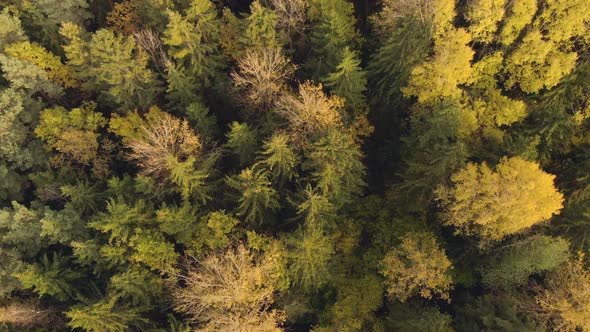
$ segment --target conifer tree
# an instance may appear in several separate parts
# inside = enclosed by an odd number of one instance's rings
[[[272,188],[266,171],[247,168],[235,177],[226,179],[228,185],[238,191],[240,195],[238,200],[239,204],[237,211],[238,215],[244,217],[244,221],[248,223],[260,224],[264,223],[268,212],[275,211],[280,207],[277,199],[278,195],[277,191]]]
[[[262,49],[276,49],[281,47],[284,43],[284,39],[277,30],[278,18],[274,11],[261,4],[259,0],[254,0],[250,6],[250,14],[246,19],[246,27],[241,41],[245,48]]]
[[[353,110],[359,110],[365,103],[365,98],[364,93],[366,89],[367,81],[366,73],[360,66],[360,60],[358,54],[350,50],[350,48],[345,48],[342,53],[342,60],[336,67],[336,71],[329,74],[324,80],[325,84],[331,91],[333,93],[341,97],[345,98],[347,105]]]
[[[82,88],[100,93],[106,91],[117,103],[126,108],[141,107],[145,108],[149,105],[159,89],[155,74],[147,67],[148,61],[148,56],[138,48],[132,37],[116,35],[110,30],[102,29],[95,32],[88,37],[86,32],[80,27],[71,23],[64,23],[60,31],[67,41],[63,47],[70,66],[74,69],[74,76],[81,81],[83,81]]]
[[[179,66],[175,70],[186,71],[183,75],[195,78],[197,84],[201,84],[206,87],[221,64],[219,57],[219,34],[221,22],[218,18],[215,7],[211,1],[207,0],[193,0],[184,15],[175,11],[168,11],[168,24],[163,37],[164,44],[168,46],[168,54]]]

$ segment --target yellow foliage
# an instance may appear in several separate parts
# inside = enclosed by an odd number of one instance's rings
[[[589,34],[590,32],[590,3],[586,0],[547,0],[543,2],[543,10],[538,19],[540,25],[546,33],[547,37],[552,41],[557,42],[566,42],[575,37],[581,36],[590,40]]]
[[[528,32],[518,47],[506,60],[506,72],[510,75],[504,84],[508,89],[518,84],[523,91],[529,93],[536,93],[545,88],[549,89],[557,85],[564,76],[568,74],[574,69],[577,59],[577,55],[575,52],[565,53],[558,49],[558,45],[550,41],[544,40],[540,30],[533,30]]]
[[[452,288],[452,279],[449,273],[452,266],[444,251],[440,249],[436,240],[432,234],[425,232],[409,233],[404,236],[400,245],[387,253],[381,264],[381,273],[385,276],[388,296],[393,299],[397,299],[404,302],[413,295],[418,294],[422,297],[429,299],[437,294],[443,299],[450,301],[449,292]]]
[[[514,157],[515,158],[502,158],[494,171],[486,163],[478,164],[470,163],[451,177],[453,187],[449,189],[439,187],[437,194],[445,209],[443,213],[444,223],[456,227],[456,233],[481,237],[483,246],[492,241],[500,240],[509,235],[522,232],[539,223],[549,219],[563,207],[563,195],[555,189],[554,182],[555,176],[544,172],[537,163]]]
[[[153,105],[143,118],[136,112],[131,112],[125,117],[114,115],[110,121],[110,131],[123,137],[123,142],[132,151],[126,156],[131,160],[135,160],[142,170],[142,174],[163,178],[169,173],[168,158],[172,157],[179,161],[183,161],[192,156],[198,156],[203,144],[199,137],[192,129],[186,120],[182,120],[160,110]]]
[[[295,142],[300,142],[317,133],[324,132],[331,128],[342,126],[341,112],[344,106],[344,100],[337,96],[326,96],[323,91],[321,84],[314,86],[311,82],[307,81],[299,85],[299,96],[287,95],[283,96],[278,103],[278,112],[288,120],[290,128],[290,132]]]
[[[507,7],[506,17],[503,21],[503,26],[499,36],[499,41],[505,45],[509,45],[513,43],[519,35],[522,30],[530,23],[537,10],[537,0],[510,0]]]
[[[403,17],[415,17],[424,23],[432,25],[434,36],[443,36],[447,31],[452,29],[452,24],[455,14],[455,1],[451,0],[383,0],[382,10],[377,15],[375,21],[378,32],[386,38],[394,29],[397,19]]]
[[[200,261],[194,259],[187,261],[186,267],[187,273],[182,278],[186,287],[176,287],[173,293],[174,309],[185,314],[190,321],[201,325],[200,331],[281,331],[280,325],[284,319],[283,312],[268,309],[274,300],[275,292],[280,281],[281,260],[273,249],[262,255],[256,255],[242,245],[224,252],[212,254]]]
[[[5,49],[6,54],[20,60],[26,61],[32,63],[46,72],[48,78],[66,88],[78,87],[78,83],[73,77],[69,67],[63,64],[58,56],[53,54],[37,44],[24,41],[7,46]]]
[[[534,298],[524,302],[523,305],[524,309],[530,313],[533,318],[543,323],[552,331],[585,331],[590,330],[590,270],[584,266],[584,257],[581,253],[578,258],[569,262],[563,267],[550,274],[543,285],[535,284],[531,288],[536,294]]]
[[[474,40],[481,42],[488,43],[492,41],[498,28],[498,24],[503,18],[505,11],[505,6],[506,0],[476,0],[468,2],[466,14],[466,19],[470,24],[468,28]]]
[[[457,85],[464,84],[470,80],[472,73],[471,61],[475,52],[467,45],[471,41],[471,37],[469,33],[463,29],[452,29],[435,41],[434,52],[434,56],[424,63],[413,69],[407,86],[401,90],[407,96],[416,96],[420,102],[436,101],[448,97],[455,98],[460,96],[462,90]]]
[[[134,33],[140,31],[142,25],[141,18],[138,12],[137,0],[126,0],[119,3],[115,3],[111,12],[107,15],[106,22],[111,29],[117,32],[129,35]]]

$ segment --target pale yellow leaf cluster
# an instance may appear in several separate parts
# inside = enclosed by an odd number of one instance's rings
[[[426,102],[435,101],[449,97],[459,97],[462,91],[457,85],[467,83],[470,79],[472,75],[471,61],[475,52],[467,44],[472,40],[470,35],[465,29],[452,29],[435,41],[434,52],[434,56],[422,64],[416,67],[412,70],[410,78],[406,87],[402,89],[403,93],[407,96],[416,96],[419,102]]]
[[[297,96],[291,95],[284,95],[278,102],[278,112],[288,121],[291,136],[295,142],[300,142],[318,133],[324,132],[331,128],[337,127],[342,125],[342,121],[341,112],[344,106],[344,100],[337,96],[326,96],[322,89],[322,85],[313,85],[311,82],[307,81],[299,85],[299,92]]]
[[[65,88],[72,88],[78,86],[78,82],[73,76],[69,67],[63,64],[58,56],[51,53],[41,46],[37,44],[25,41],[7,46],[5,49],[6,54],[14,58],[34,64],[41,69],[46,72],[48,78],[52,81],[60,85]]]
[[[263,49],[249,49],[238,61],[238,71],[232,72],[231,76],[235,85],[242,94],[245,102],[247,104],[254,108],[270,109],[276,102],[278,98],[285,88],[286,81],[291,77],[294,72],[296,67],[290,64],[290,60],[283,55],[280,48],[271,49],[265,48]]]
[[[545,88],[549,89],[558,84],[564,76],[570,73],[574,69],[578,55],[574,52],[567,53],[560,51],[555,43],[549,40],[545,40],[540,31],[535,29],[528,32],[518,47],[506,60],[506,71],[510,76],[505,82],[505,87],[510,88],[518,84],[521,90],[528,93],[536,93]]]
[[[455,227],[458,234],[473,235],[479,236],[482,240],[482,246],[491,241],[501,240],[509,235],[522,232],[539,223],[547,220],[559,212],[563,205],[563,195],[555,188],[554,183],[555,176],[544,172],[537,163],[525,160],[518,157],[510,158],[502,158],[494,171],[486,163],[478,164],[471,163],[451,177],[453,187],[449,189],[440,189],[436,191],[445,209],[443,215],[445,224]]]
[[[381,272],[385,277],[385,283],[389,297],[404,302],[411,296],[416,295],[429,299],[436,294],[449,302],[449,292],[452,288],[452,279],[449,272],[452,266],[443,249],[439,248],[437,241],[432,234],[425,232],[407,233],[403,238],[401,244],[387,253],[381,263]]]
[[[476,41],[487,43],[491,42],[494,38],[494,35],[498,29],[498,25],[504,16],[506,0],[476,0],[468,2],[465,18],[470,23],[468,30]]]
[[[581,36],[590,42],[590,3],[586,0],[547,0],[543,2],[543,10],[539,17],[540,25],[544,31],[547,31],[547,36],[551,41],[558,42],[571,42],[570,39]]]
[[[110,131],[123,137],[123,143],[131,150],[127,157],[137,162],[142,174],[160,178],[164,177],[169,173],[168,160],[171,156],[178,161],[184,161],[190,157],[199,155],[202,145],[200,138],[190,126],[186,120],[177,118],[152,106],[148,112],[143,118],[136,112],[131,112],[125,117],[114,115],[110,121]]]
[[[256,255],[241,244],[235,248],[231,248],[224,252],[213,253],[201,260],[191,259],[186,263],[187,274],[182,277],[185,287],[176,287],[173,291],[174,309],[186,315],[188,321],[199,325],[202,331],[281,331],[280,325],[284,319],[283,313],[279,311],[270,309],[279,278],[277,271],[281,269],[280,264],[272,254]]]
[[[531,288],[536,294],[532,300],[525,301],[523,304],[524,309],[531,314],[532,317],[544,324],[553,331],[585,331],[590,330],[590,270],[584,264],[584,257],[581,253],[578,258],[569,262],[563,267],[550,274],[546,279],[544,285],[534,284]]]

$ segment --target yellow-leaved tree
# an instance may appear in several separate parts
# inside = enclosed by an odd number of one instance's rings
[[[460,96],[462,90],[457,85],[467,83],[472,75],[471,61],[475,52],[467,44],[472,40],[470,35],[465,29],[450,29],[446,34],[435,41],[434,50],[434,56],[422,64],[414,68],[411,73],[407,86],[401,90],[407,96],[416,96],[419,102],[426,102],[435,101],[448,97],[456,97]]]
[[[507,236],[525,231],[534,225],[547,220],[554,214],[558,214],[563,205],[563,195],[555,188],[554,183],[555,176],[544,172],[536,162],[528,161],[518,157],[509,158],[503,157],[493,171],[486,163],[478,164],[470,163],[451,177],[452,188],[440,187],[435,191],[444,211],[442,215],[444,224],[455,227],[457,234],[481,237],[483,248],[492,241],[501,240]]]
[[[449,272],[452,266],[443,249],[440,248],[434,236],[427,232],[412,232],[404,236],[400,245],[389,251],[381,262],[381,272],[385,277],[385,283],[388,295],[391,299],[397,299],[404,302],[411,296],[416,295],[429,299],[436,294],[450,302],[449,293],[452,287],[452,279]]]
[[[526,297],[521,303],[521,308],[533,318],[542,323],[551,331],[586,331],[590,330],[590,270],[585,264],[583,254],[580,254],[577,259],[573,259],[563,267],[554,271],[547,277],[543,285],[535,283],[531,286],[531,290],[535,295],[532,297]]]

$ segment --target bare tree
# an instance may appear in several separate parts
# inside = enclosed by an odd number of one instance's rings
[[[193,257],[186,260],[185,267],[187,274],[181,277],[186,287],[175,286],[173,290],[174,309],[186,315],[189,321],[199,325],[199,330],[212,331],[280,331],[279,326],[284,319],[283,314],[278,311],[269,309],[274,300],[273,295],[279,277],[278,270],[279,266],[275,255],[255,255],[241,244],[224,252],[210,254],[201,261]]]
[[[178,161],[183,161],[187,159],[191,156],[199,156],[202,146],[201,140],[197,135],[190,127],[187,121],[179,119],[165,112],[157,112],[140,125],[140,135],[128,141],[128,147],[132,150],[128,155],[129,159],[135,160],[140,167],[142,174],[152,176],[158,178],[164,178],[169,174],[168,161],[169,158],[174,158]]]
[[[0,325],[6,323],[19,328],[25,328],[42,327],[58,329],[64,326],[64,322],[63,317],[60,316],[58,310],[54,308],[41,308],[36,301],[17,301],[4,306],[0,306]]]
[[[238,63],[238,71],[231,74],[234,84],[245,98],[244,102],[254,108],[259,109],[268,110],[273,106],[285,87],[285,83],[292,75],[296,68],[282,53],[281,48],[273,48],[275,49],[248,50]]]
[[[341,112],[344,104],[344,100],[337,96],[326,96],[322,89],[322,85],[314,86],[311,82],[307,81],[299,85],[299,92],[297,96],[293,95],[285,95],[279,100],[277,110],[289,123],[289,133],[294,142],[303,142],[317,133],[324,132],[328,129],[341,126],[342,122]]]
[[[153,63],[161,74],[163,74],[163,68],[166,68],[167,63],[170,61],[168,58],[163,46],[162,41],[158,33],[153,30],[149,29],[145,29],[133,33],[133,37],[134,37],[137,44],[143,51],[147,53]]]
[[[293,49],[294,39],[298,36],[303,36],[306,28],[306,0],[271,0],[271,5],[278,17],[278,28],[285,32],[289,42],[289,46]]]

